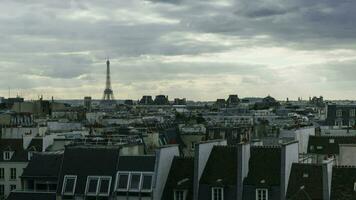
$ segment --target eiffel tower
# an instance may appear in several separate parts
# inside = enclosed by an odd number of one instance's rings
[[[102,104],[107,104],[105,105],[111,104],[111,105],[116,103],[115,100],[113,92],[111,85],[110,67],[110,62],[108,59],[106,62],[107,67],[106,80],[106,87],[104,91],[102,102]]]

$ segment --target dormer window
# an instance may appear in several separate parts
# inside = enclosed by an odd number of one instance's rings
[[[89,196],[109,196],[112,177],[108,176],[89,176],[87,180],[86,187],[86,195]]]
[[[75,191],[76,184],[77,180],[77,176],[73,175],[66,175],[64,178],[62,190],[62,194],[65,195],[70,195],[70,196],[74,195]]]
[[[12,156],[13,156],[14,152],[10,151],[6,151],[3,153],[3,157],[5,161],[10,160],[11,160]]]
[[[118,172],[117,176],[116,189],[117,191],[124,192],[128,192],[126,191],[133,192],[152,192],[153,173],[145,172]]]

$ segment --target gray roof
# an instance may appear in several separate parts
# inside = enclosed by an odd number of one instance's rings
[[[154,172],[155,168],[156,157],[154,156],[120,156],[119,161],[118,167],[118,171],[130,171],[149,172]]]

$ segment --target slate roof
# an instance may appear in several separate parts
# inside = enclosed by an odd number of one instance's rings
[[[345,200],[356,199],[356,193],[354,190],[354,184],[356,181],[356,167],[343,166],[333,167],[333,172],[331,188],[331,199],[340,200]]]
[[[24,150],[23,145],[23,139],[0,139],[0,162],[27,162],[28,158],[28,155],[26,150]],[[4,160],[4,159],[3,155],[4,151],[13,151],[14,153],[10,160]]]
[[[74,146],[70,147],[66,147],[63,158],[62,166],[60,170],[59,183],[57,191],[60,194],[62,190],[64,175],[77,175],[77,180],[75,194],[84,194],[86,185],[87,177],[90,176],[111,176],[114,183],[115,178],[119,155],[119,148],[97,147]]]
[[[56,194],[54,193],[42,193],[20,192],[11,192],[7,199],[8,200],[56,200]]]
[[[244,185],[250,185],[259,186],[263,187],[268,186],[280,185],[281,177],[281,146],[255,146],[251,147],[248,176],[244,179]]]
[[[237,146],[214,146],[211,153],[204,170],[199,184],[216,185],[236,185],[237,181],[237,172],[238,168],[237,153]]]
[[[356,144],[356,136],[309,136],[308,149],[308,153],[319,154],[325,155],[330,154],[339,154],[339,144]]]
[[[174,190],[187,190],[188,192],[186,198],[186,200],[192,200],[193,198],[193,191],[194,169],[194,158],[182,157],[175,157],[173,160],[172,164],[167,180],[163,194],[163,198],[161,199],[171,199],[173,198]]]
[[[119,158],[118,171],[126,171],[147,172],[154,172],[155,168],[156,157],[154,156],[120,156]]]
[[[309,199],[318,200],[323,200],[323,172],[322,165],[314,164],[293,163],[292,167],[286,196],[287,200],[311,200]]]
[[[39,178],[58,178],[59,174],[59,172],[62,162],[63,154],[45,153],[35,153],[32,157],[32,158],[27,167],[25,168],[23,173],[21,177],[24,178],[36,177]]]

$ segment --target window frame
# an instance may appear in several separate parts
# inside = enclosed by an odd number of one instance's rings
[[[73,196],[75,193],[76,186],[77,180],[77,176],[75,175],[65,175],[63,179],[62,190],[62,195],[69,196]],[[67,185],[67,179],[74,179],[74,181],[73,188],[71,193],[65,193],[66,183]]]
[[[133,172],[125,171],[118,171],[116,175],[115,188],[115,192],[132,192],[149,193],[153,191],[154,173],[155,172],[150,172],[132,171]],[[139,189],[131,189],[132,176],[134,175],[140,175]],[[128,177],[126,188],[126,189],[121,188],[117,188],[119,187],[120,178],[120,175],[127,175]],[[151,182],[150,189],[143,189],[144,177],[145,176],[151,176]]]
[[[224,200],[224,188],[222,187],[212,187],[211,190],[211,199],[213,200]],[[219,197],[216,198],[218,199],[215,199],[215,191],[220,191],[221,196]]]
[[[115,191],[122,192],[127,192],[129,188],[130,176],[130,172],[119,171],[118,173],[117,171],[116,180],[115,187]],[[119,187],[120,178],[120,175],[127,175],[128,177],[126,185],[126,189],[121,188],[117,188]]]
[[[111,190],[111,186],[112,178],[111,176],[88,176],[87,178],[85,192],[85,196],[109,196]],[[101,193],[100,190],[102,182],[102,180],[107,180],[109,181],[108,188],[108,192],[104,193]],[[88,191],[89,189],[90,181],[93,179],[97,179],[96,192],[94,193]]]
[[[350,117],[355,117],[356,111],[355,109],[350,109],[349,114]]]
[[[17,185],[15,184],[11,184],[10,187],[10,192],[11,192],[17,189]]]
[[[268,200],[268,189],[266,188],[260,188],[256,189],[256,200]],[[259,194],[261,194],[258,192],[263,192],[261,193],[262,197],[261,197],[262,199],[259,198]],[[266,196],[263,196],[264,195]]]
[[[142,179],[142,173],[136,172],[132,172],[131,174],[130,172],[129,181],[129,186],[128,191],[131,192],[139,192],[141,191]],[[136,188],[132,189],[131,186],[132,182],[132,178],[133,176],[137,176],[138,175],[139,177],[139,181],[137,190]]]
[[[154,174],[152,173],[147,172],[143,172],[142,175],[141,180],[140,191],[146,193],[152,192],[153,190],[153,186]],[[143,189],[144,180],[144,176],[149,176],[151,177],[150,188],[151,189]]]
[[[12,157],[14,153],[13,151],[4,151],[3,153],[3,157],[4,161],[8,161],[11,160]]]
[[[10,168],[10,180],[17,180],[17,169],[15,168]]]

